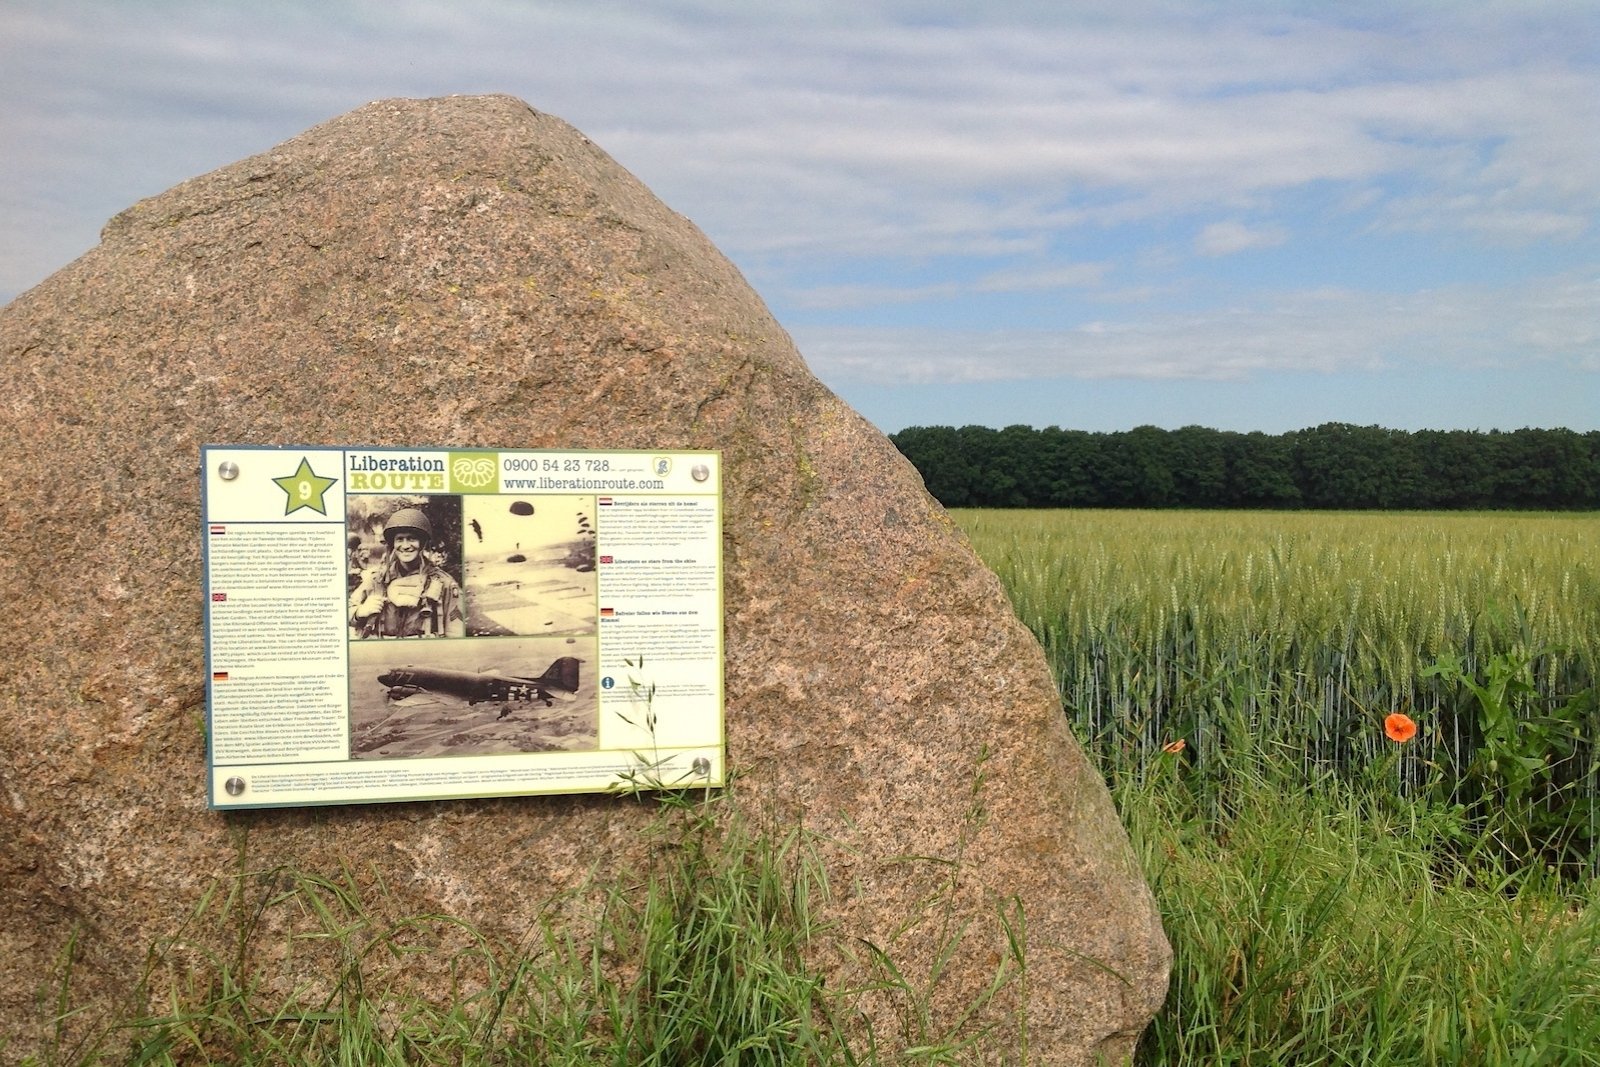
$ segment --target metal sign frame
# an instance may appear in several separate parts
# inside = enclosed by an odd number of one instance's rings
[[[202,450],[202,530],[207,680],[208,806],[227,809],[714,786],[723,784],[722,472],[720,452],[207,445]]]

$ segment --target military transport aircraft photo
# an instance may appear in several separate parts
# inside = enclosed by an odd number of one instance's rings
[[[388,688],[388,700],[403,706],[442,703],[446,697],[463,700],[470,706],[483,702],[499,702],[505,705],[503,714],[508,714],[513,702],[531,703],[539,699],[547,707],[553,706],[555,700],[574,702],[579,686],[579,659],[569,656],[557,658],[540,677],[524,677],[488,670],[476,672],[417,666],[391,667],[377,677],[377,681]]]
[[[349,645],[349,746],[351,759],[401,759],[423,757],[595,751],[599,741],[599,689],[583,677],[599,656],[596,640],[582,635],[559,638],[505,638],[456,640],[352,641]]]

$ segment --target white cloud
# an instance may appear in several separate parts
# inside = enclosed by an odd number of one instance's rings
[[[1026,267],[992,273],[980,278],[972,288],[977,292],[988,293],[1044,291],[1064,289],[1092,288],[1101,285],[1109,266],[1104,263],[1069,263],[1042,267]]]
[[[800,328],[792,331],[813,370],[826,380],[882,384],[920,384],[1051,379],[1242,380],[1277,371],[1331,372],[1418,363],[1442,368],[1497,367],[1553,363],[1572,369],[1575,387],[1593,389],[1600,405],[1600,381],[1585,382],[1576,376],[1600,369],[1600,277],[1563,276],[1529,281],[1507,289],[1460,286],[1389,296],[1339,289],[1308,290],[1259,298],[1253,303],[1217,311],[1091,322],[1061,330],[940,330],[839,327]]]
[[[1031,266],[986,274],[972,281],[947,281],[913,286],[888,286],[865,284],[822,286],[788,289],[784,295],[792,306],[808,309],[830,309],[877,306],[947,300],[973,294],[1040,292],[1070,289],[1093,289],[1101,284],[1108,268],[1103,263],[1070,263],[1045,266]]]
[[[1246,8],[1226,22],[1183,4],[1119,16],[1108,9],[1075,19],[1015,5],[914,26],[891,5],[843,4],[764,17],[701,4],[654,9],[601,4],[587,13],[535,3],[273,5],[257,9],[198,3],[72,6],[34,2],[12,16],[10,55],[13,113],[89,95],[94,110],[145,127],[286,114],[280,135],[379,95],[504,89],[569,119],[744,249],[785,246],[804,233],[815,247],[851,247],[851,234],[878,234],[886,202],[897,208],[895,233],[910,252],[942,234],[937,220],[954,204],[966,206],[963,235],[978,242],[1005,225],[1051,228],[1085,218],[1184,210],[1325,181],[1362,182],[1405,170],[1428,196],[1474,191],[1562,201],[1556,213],[1593,213],[1599,196],[1593,138],[1600,80],[1592,66],[1563,65],[1559,55],[1532,67],[1527,56],[1462,39],[1484,26],[1421,7],[1372,29]],[[1453,152],[1493,143],[1488,158],[1471,160]]]
[[[1255,248],[1271,247],[1283,244],[1289,235],[1283,227],[1273,226],[1253,229],[1237,221],[1225,221],[1206,225],[1196,237],[1195,246],[1199,254],[1210,257],[1225,256]]]
[[[823,286],[791,291],[789,295],[790,302],[797,307],[811,309],[834,309],[868,307],[923,302],[954,297],[960,293],[961,287],[953,282],[929,285],[896,287],[861,285]]]

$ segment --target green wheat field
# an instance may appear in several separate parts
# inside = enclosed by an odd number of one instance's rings
[[[1251,742],[1301,761],[1310,777],[1325,769],[1358,770],[1387,755],[1381,720],[1396,709],[1414,717],[1423,728],[1407,762],[1460,757],[1473,739],[1449,688],[1421,673],[1442,657],[1459,657],[1466,672],[1482,673],[1496,654],[1526,661],[1538,704],[1593,686],[1600,660],[1600,518],[1572,515],[974,510],[955,512],[982,558],[1002,578],[1019,615],[1043,643],[1078,734],[1118,769],[1179,737],[1199,747],[1202,760],[1227,745],[1224,721],[1246,728]]]
[[[1042,511],[970,511],[955,515],[1045,648],[1073,728],[1105,772],[1161,908],[1176,957],[1169,1001],[1140,1046],[1142,1064],[1600,1064],[1600,896],[1596,880],[1600,814],[1600,716],[1595,689],[1600,650],[1600,516],[1584,515]]]

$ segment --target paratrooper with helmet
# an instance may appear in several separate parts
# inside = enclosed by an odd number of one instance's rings
[[[388,551],[383,564],[368,571],[350,597],[350,624],[356,637],[391,637],[466,636],[460,585],[453,577],[429,559],[425,551],[435,539],[432,524],[424,512],[409,506],[394,513],[385,524],[383,535]]]

